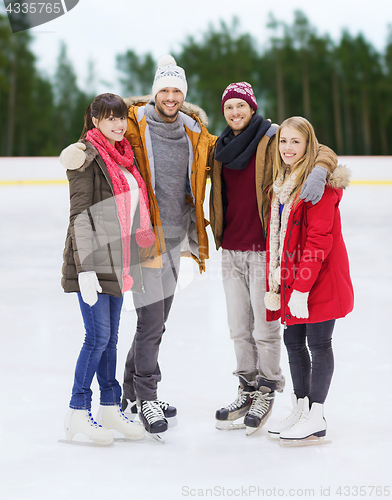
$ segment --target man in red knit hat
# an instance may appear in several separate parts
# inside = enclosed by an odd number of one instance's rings
[[[229,330],[234,343],[237,365],[234,375],[239,377],[238,395],[234,402],[216,411],[216,425],[218,429],[246,428],[247,435],[253,433],[265,423],[272,409],[275,391],[282,392],[285,382],[280,366],[280,349],[281,341],[279,321],[267,322],[264,301],[266,286],[266,236],[270,203],[268,191],[272,184],[273,159],[275,151],[275,134],[278,127],[257,114],[257,102],[251,85],[247,82],[231,83],[223,93],[221,106],[227,125],[217,142],[210,161],[212,184],[210,202],[210,218],[217,249],[222,248],[222,278],[226,298]],[[336,167],[337,157],[328,147],[320,146],[317,163],[300,197],[315,203],[321,198],[327,173]],[[244,423],[238,424],[233,422],[244,416]]]

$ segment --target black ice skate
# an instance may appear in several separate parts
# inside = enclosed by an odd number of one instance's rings
[[[165,418],[172,418],[176,416],[177,415],[177,411],[176,407],[169,405],[169,403],[159,400],[157,400],[157,401],[163,412]],[[128,400],[124,398],[123,398],[121,403],[122,409],[125,413],[125,410],[129,407],[130,412],[134,414],[138,413],[137,405],[137,401],[135,400]]]
[[[244,419],[244,423],[246,427],[246,435],[251,435],[263,426],[269,417],[272,410],[275,395],[274,391],[268,392],[264,392],[264,389],[269,390],[263,387],[253,393],[252,403],[248,412]]]
[[[140,408],[139,417],[144,426],[146,431],[158,440],[164,443],[164,439],[162,435],[168,428],[168,424],[158,400],[149,401],[141,400],[141,404]]]
[[[233,403],[216,411],[216,428],[220,430],[226,430],[241,429],[245,428],[244,423],[235,423],[236,420],[246,415],[251,405],[252,397],[255,389],[248,385],[244,379],[240,378],[240,383],[237,396]]]

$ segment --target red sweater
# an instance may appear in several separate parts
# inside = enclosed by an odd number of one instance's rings
[[[255,153],[246,168],[242,170],[227,169],[223,164],[222,174],[227,202],[227,210],[225,216],[225,223],[223,235],[222,248],[229,250],[250,251],[265,251],[266,247],[264,236],[257,203],[255,179]]]

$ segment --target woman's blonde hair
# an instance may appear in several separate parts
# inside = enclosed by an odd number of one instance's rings
[[[295,116],[287,119],[281,124],[276,133],[276,146],[273,167],[273,180],[274,182],[286,166],[281,157],[279,150],[281,131],[284,127],[290,127],[298,131],[303,136],[306,141],[306,148],[304,156],[296,163],[292,166],[291,172],[297,172],[297,179],[298,183],[290,198],[294,197],[301,192],[305,180],[313,169],[318,152],[319,146],[313,127],[308,120],[299,116]]]

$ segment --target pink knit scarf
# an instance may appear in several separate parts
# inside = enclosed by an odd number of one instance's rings
[[[140,247],[147,247],[152,245],[155,240],[155,234],[150,228],[150,217],[147,190],[144,181],[134,163],[134,154],[128,140],[124,138],[119,142],[115,142],[115,146],[111,145],[103,134],[95,128],[87,132],[86,139],[97,149],[105,164],[112,182],[121,230],[123,254],[123,284],[122,291],[125,292],[131,289],[133,283],[133,279],[130,275],[131,245],[130,246],[131,230],[131,195],[129,186],[124,174],[118,166],[125,167],[134,177],[138,185],[139,190],[140,222],[141,228],[136,229],[136,241]]]

